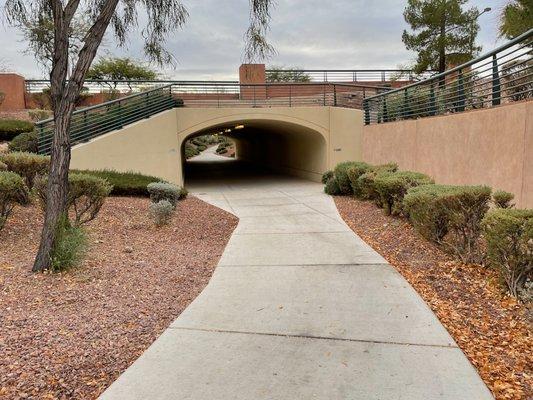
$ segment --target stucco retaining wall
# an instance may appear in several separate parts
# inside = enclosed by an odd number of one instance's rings
[[[480,110],[451,115],[364,126],[362,138],[362,160],[375,164],[397,161],[401,168],[426,173],[434,177],[437,182],[447,184],[484,184],[514,193],[517,205],[521,207],[533,207],[533,100],[484,110]]]

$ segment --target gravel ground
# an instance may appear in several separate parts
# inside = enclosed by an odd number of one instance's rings
[[[236,217],[192,197],[179,203],[178,210],[171,224],[157,230],[147,218],[148,199],[136,198],[109,198],[97,219],[89,225],[90,250],[82,265],[64,274],[34,274],[29,272],[37,246],[41,223],[40,211],[35,207],[18,208],[0,235],[0,399],[94,399],[148,347],[200,292],[207,283],[237,222]]]
[[[418,235],[406,220],[384,216],[382,211],[370,202],[362,202],[349,197],[336,197],[335,202],[343,218],[353,230],[390,262],[410,283],[429,305],[476,368],[482,378],[498,400],[511,399],[516,400],[533,399],[533,344],[530,315],[526,306],[503,294],[497,278],[489,269],[475,265],[464,265],[454,261],[451,257]]]

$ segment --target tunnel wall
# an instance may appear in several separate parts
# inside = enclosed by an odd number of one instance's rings
[[[363,116],[360,110],[324,107],[231,108],[192,108],[186,107],[166,111],[96,138],[88,142],[73,147],[71,169],[108,169],[124,172],[135,172],[156,176],[179,185],[183,185],[182,144],[189,138],[200,133],[213,133],[217,126],[252,123],[261,124],[262,133],[246,145],[241,140],[240,151],[244,157],[276,170],[309,179],[318,180],[324,171],[333,168],[339,161],[360,159],[363,124]]]
[[[109,169],[121,172],[136,172],[157,177],[181,185],[181,157],[176,134],[176,110],[169,110],[132,124],[120,130],[111,132],[96,138],[87,143],[72,147],[71,169],[88,169],[92,170]]]

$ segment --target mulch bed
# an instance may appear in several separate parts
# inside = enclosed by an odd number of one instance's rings
[[[155,228],[146,215],[150,200],[139,198],[109,198],[97,219],[89,224],[90,246],[86,259],[80,266],[62,274],[35,274],[30,272],[41,228],[41,213],[35,206],[17,209],[0,236],[0,398],[19,399],[94,399],[107,387],[145,350],[200,292],[208,282],[230,236],[237,223],[236,217],[195,198],[189,198],[181,202],[171,224],[162,228]]]
[[[465,265],[457,262],[438,248],[418,235],[405,219],[386,217],[381,210],[370,202],[363,202],[347,197],[335,197],[335,202],[343,218],[354,231],[392,264],[409,282],[429,305],[466,355],[477,369],[480,375],[497,399],[533,399],[533,345],[530,314],[526,306],[503,294],[496,275],[489,269],[476,265]]]

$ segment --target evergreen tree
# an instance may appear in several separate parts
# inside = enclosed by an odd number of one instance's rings
[[[512,0],[504,8],[502,14],[499,28],[501,36],[511,39],[520,35],[533,28],[533,0]]]
[[[474,43],[479,29],[477,18],[480,14],[477,8],[473,7],[468,9],[462,8],[468,0],[408,0],[408,4],[404,12],[404,18],[411,28],[412,32],[404,31],[402,39],[408,50],[413,50],[418,53],[416,64],[414,68],[419,73],[429,69],[437,70],[443,73],[449,65],[457,65],[472,59],[480,52],[481,48]]]

